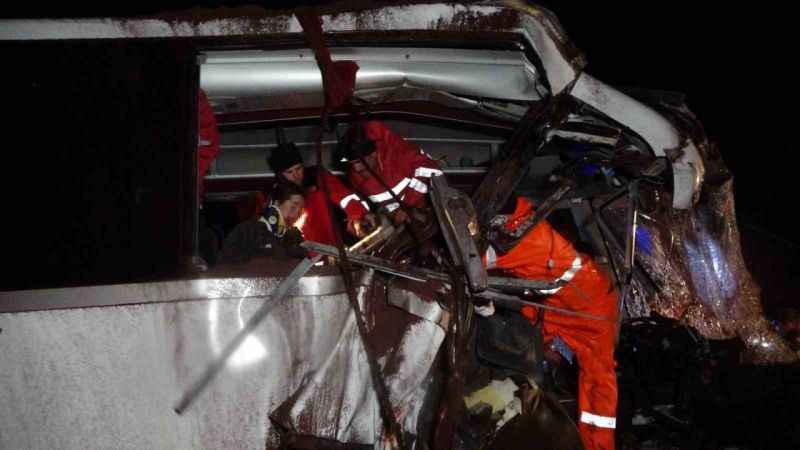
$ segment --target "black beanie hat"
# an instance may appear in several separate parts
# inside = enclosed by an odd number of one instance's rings
[[[361,123],[355,123],[349,129],[338,146],[338,152],[340,156],[340,162],[348,162],[357,160],[374,152],[376,149],[375,143],[366,136],[366,131]]]
[[[267,160],[268,164],[276,174],[278,174],[291,167],[298,164],[303,164],[303,161],[299,151],[294,143],[290,142],[285,144],[280,144],[274,149],[272,151]]]

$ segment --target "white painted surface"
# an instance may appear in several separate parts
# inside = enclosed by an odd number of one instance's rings
[[[682,141],[678,130],[663,116],[651,108],[586,73],[582,73],[571,92],[572,96],[579,99],[639,134],[650,146],[657,156],[665,156],[670,149],[682,149],[685,153],[679,160],[673,163],[674,182],[673,207],[680,209],[686,209],[692,207],[694,195],[702,182],[702,160],[694,144],[690,140]]]
[[[347,441],[371,443],[382,428],[350,306],[344,294],[291,297],[276,307],[220,374],[181,417],[172,410],[183,393],[263,302],[240,290],[241,298],[228,298],[225,283],[207,283],[204,293],[209,299],[121,306],[0,314],[0,449],[158,449],[263,448],[272,426],[267,416],[301,387],[316,379],[320,390],[304,389],[311,394],[338,391],[344,407],[333,413],[329,437]],[[393,398],[409,417],[416,417],[425,391],[422,383],[433,359],[426,353],[419,355],[401,349],[413,348],[424,340],[424,351],[435,353],[444,333],[433,323],[421,322],[408,330],[393,357],[404,359],[403,376],[391,382]]]

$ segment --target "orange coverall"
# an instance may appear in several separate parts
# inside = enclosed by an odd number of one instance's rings
[[[579,366],[579,430],[586,450],[613,450],[616,420],[617,392],[614,351],[618,312],[618,298],[607,276],[601,272],[590,257],[578,253],[571,243],[551,227],[546,221],[542,221],[526,234],[517,245],[504,255],[500,255],[491,247],[486,251],[485,260],[488,269],[501,269],[518,278],[567,281],[562,287],[542,293],[548,296],[544,304],[569,310],[602,317],[609,320],[595,320],[567,315],[549,310],[544,312],[543,327],[545,343],[558,336],[576,353]],[[510,231],[534,212],[533,203],[519,197],[515,211],[505,225]],[[521,312],[534,323],[538,314],[534,307],[527,306]]]

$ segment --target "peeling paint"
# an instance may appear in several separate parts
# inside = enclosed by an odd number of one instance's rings
[[[1,21],[5,25],[0,28],[0,40],[102,38],[186,37],[254,35],[270,35],[303,32],[291,10],[268,10],[258,6],[244,6],[232,8],[223,7],[214,9],[196,8],[184,11],[168,12],[149,17],[93,19],[45,20],[17,20]],[[403,31],[422,30],[445,31],[511,31],[519,26],[521,12],[500,6],[449,4],[440,3],[393,6],[355,11],[335,11],[322,16],[324,31],[329,33],[363,31]]]
[[[430,24],[430,29],[452,31],[488,31],[511,30],[519,27],[519,13],[511,10],[494,8],[488,11],[484,11],[473,9],[457,9],[450,18],[440,17],[434,22]]]

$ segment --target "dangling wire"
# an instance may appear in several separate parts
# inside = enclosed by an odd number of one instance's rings
[[[348,299],[355,316],[357,327],[364,349],[379,406],[379,410],[387,438],[392,444],[396,444],[401,450],[406,450],[402,430],[396,418],[390,401],[388,388],[377,360],[377,354],[371,342],[368,338],[368,329],[355,290],[355,285],[352,274],[352,267],[345,251],[340,228],[334,226],[335,243],[339,253],[338,264],[348,295]],[[324,43],[321,20],[314,10],[303,8],[296,16],[304,31],[309,45],[314,51],[316,60],[323,74],[323,88],[327,90],[325,80],[326,62],[329,68],[332,63]],[[330,221],[335,224],[333,211],[330,205],[329,189],[322,174],[322,141],[326,122],[330,112],[329,96],[326,91],[325,100],[315,141],[317,162],[320,168],[317,172],[317,184],[321,189],[325,199],[324,203],[327,215]]]

